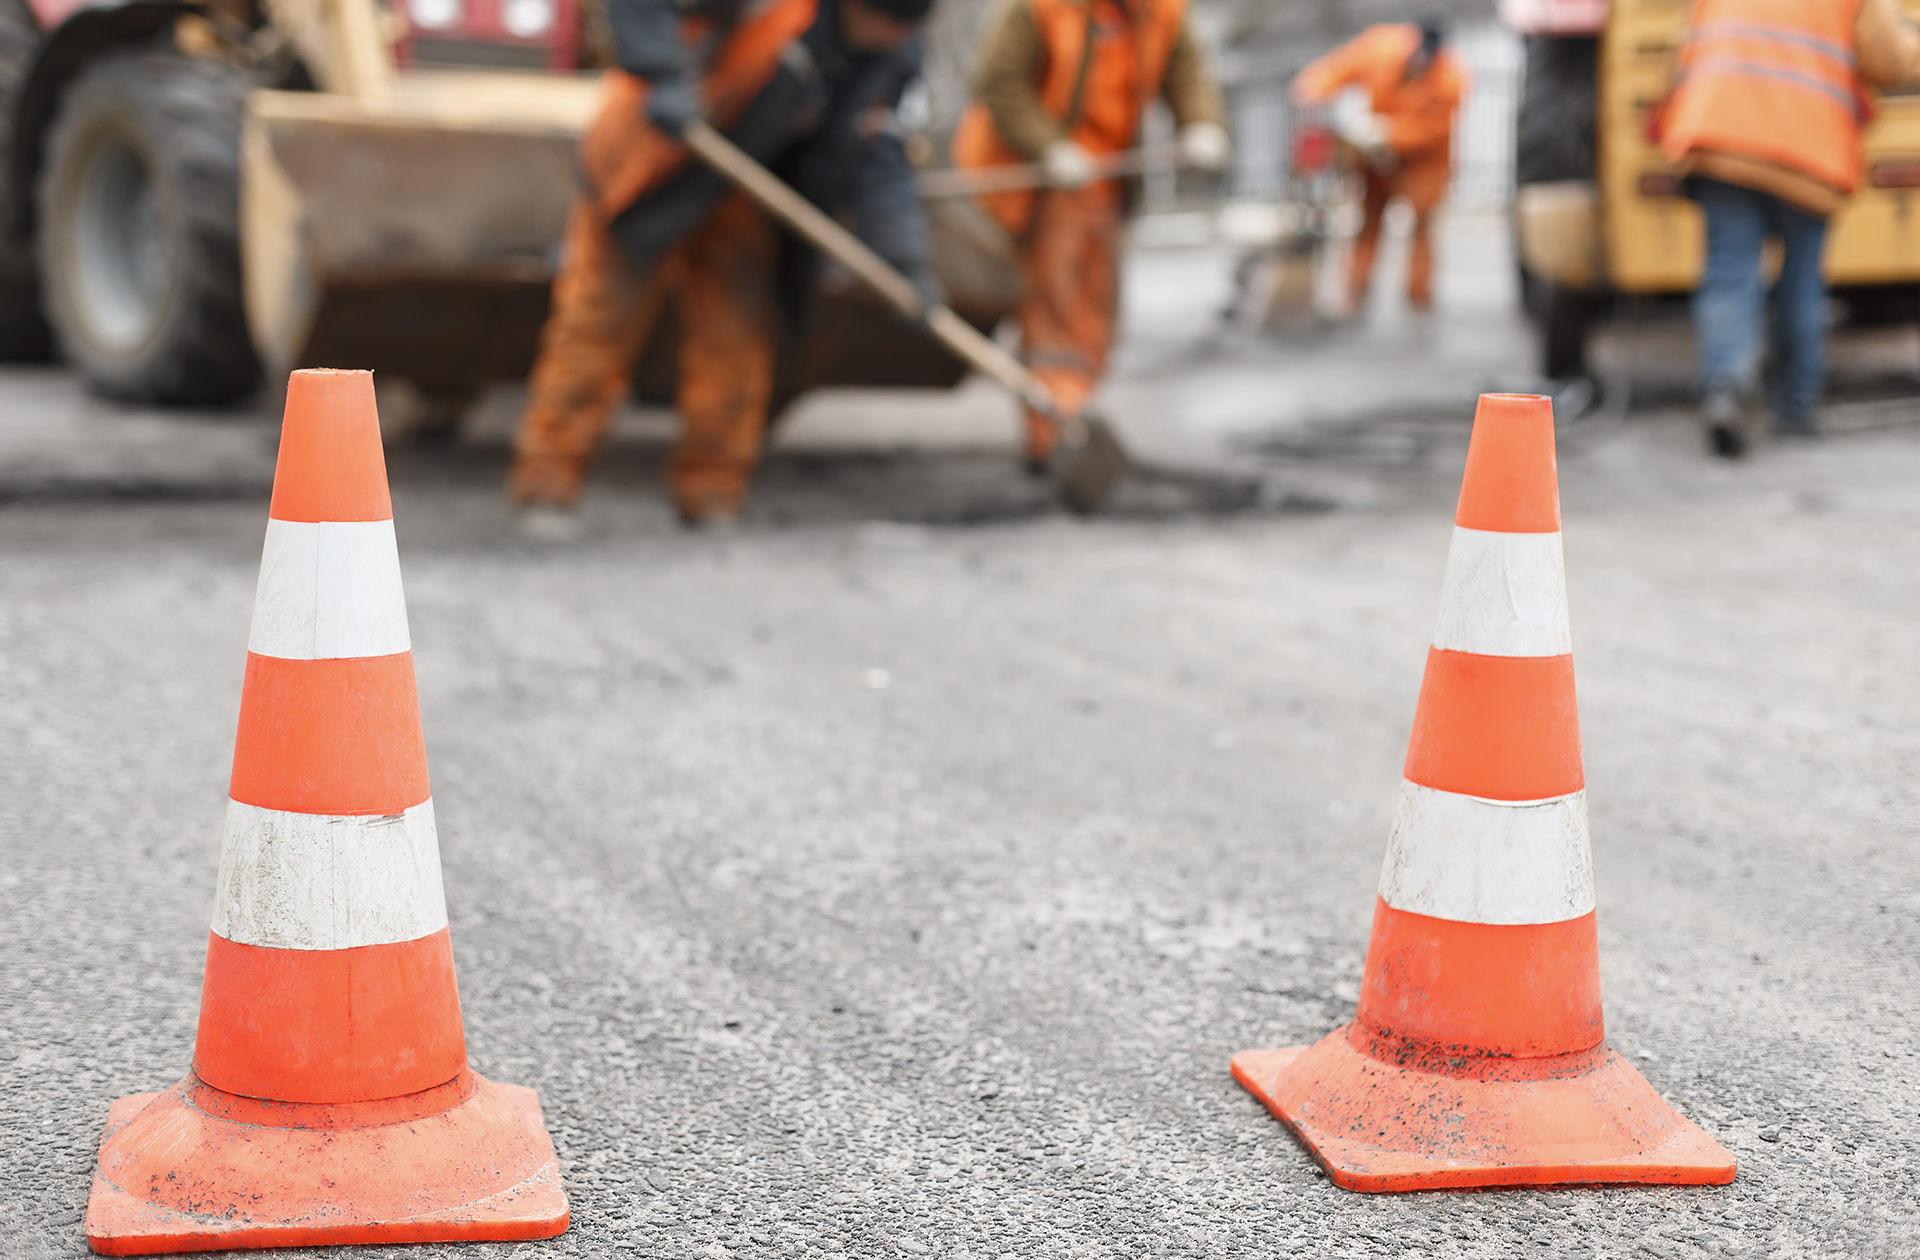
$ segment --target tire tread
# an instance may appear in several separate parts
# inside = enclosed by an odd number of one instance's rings
[[[255,389],[261,374],[246,325],[239,245],[239,133],[246,95],[255,86],[252,76],[232,67],[159,51],[143,50],[104,57],[75,82],[54,125],[41,187],[41,222],[52,222],[58,190],[57,167],[92,111],[124,104],[151,121],[157,161],[169,169],[182,212],[180,286],[150,347],[131,359],[111,360],[89,351],[80,338],[63,336],[63,347],[96,392],[132,401],[200,405],[227,402]],[[58,286],[47,271],[56,264],[43,227],[42,266],[56,330],[66,324]]]
[[[41,32],[21,0],[0,0],[0,361],[44,361],[52,355],[53,337],[41,305],[38,271],[25,224],[11,222],[12,191],[9,187],[13,156],[12,124],[42,41]]]

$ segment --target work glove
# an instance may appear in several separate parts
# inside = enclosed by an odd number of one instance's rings
[[[1232,151],[1230,139],[1225,128],[1213,122],[1191,123],[1180,129],[1177,136],[1177,154],[1181,163],[1205,172],[1218,173],[1226,170],[1231,162]]]
[[[652,81],[646,108],[647,119],[656,127],[667,134],[676,138],[683,136],[688,126],[703,115],[697,84],[685,74]]]
[[[1359,99],[1357,93],[1342,93],[1334,103],[1331,113],[1331,127],[1339,138],[1355,149],[1364,152],[1370,147],[1383,142],[1386,136],[1383,118],[1367,109]]]
[[[1049,185],[1070,189],[1082,187],[1096,178],[1098,172],[1094,157],[1085,149],[1068,139],[1050,143],[1042,153],[1042,168]]]
[[[1399,168],[1400,162],[1399,156],[1388,142],[1391,125],[1389,118],[1379,114],[1368,114],[1366,132],[1362,142],[1356,145],[1369,167],[1382,174],[1390,174]]]
[[[1344,94],[1335,103],[1332,113],[1332,122],[1334,133],[1354,149],[1372,170],[1384,174],[1390,174],[1399,167],[1399,158],[1388,142],[1391,124],[1389,118],[1366,109],[1353,95]]]

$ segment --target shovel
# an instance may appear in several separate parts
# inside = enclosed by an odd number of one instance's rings
[[[1019,395],[1027,406],[1053,423],[1059,438],[1051,467],[1064,499],[1076,512],[1090,513],[1098,509],[1125,475],[1129,462],[1112,428],[1100,418],[1062,410],[1046,387],[1024,364],[943,304],[929,304],[908,279],[847,230],[707,124],[697,120],[687,127],[682,139],[689,149],[786,225],[847,268],[907,318],[919,320],[953,353]]]

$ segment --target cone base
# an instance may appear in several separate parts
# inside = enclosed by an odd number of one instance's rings
[[[1355,1049],[1342,1027],[1313,1046],[1242,1052],[1231,1059],[1232,1075],[1294,1133],[1337,1186],[1360,1192],[1396,1192],[1472,1187],[1642,1183],[1722,1186],[1734,1180],[1736,1167],[1732,1154],[1668,1105],[1627,1061],[1611,1049],[1591,1072],[1551,1079],[1486,1081],[1421,1072],[1376,1060]]]
[[[285,1128],[239,1122],[205,1112],[190,1100],[191,1078],[159,1093],[123,1097],[111,1104],[85,1219],[86,1242],[99,1254],[124,1255],[331,1244],[533,1239],[557,1236],[569,1226],[569,1210],[537,1095],[529,1088],[491,1083],[476,1075],[474,1091],[456,1106],[425,1118],[355,1127]]]

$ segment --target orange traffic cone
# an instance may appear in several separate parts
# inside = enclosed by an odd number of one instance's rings
[[[564,1231],[570,1218],[554,1152],[533,1090],[489,1082],[468,1069],[389,497],[370,372],[300,371],[291,378],[250,641],[193,1066],[186,1079],[160,1093],[124,1097],[111,1104],[85,1221],[87,1242],[101,1254],[128,1254],[316,1244],[546,1238]]]
[[[1604,1043],[1590,852],[1564,579],[1551,404],[1538,396],[1484,395],[1476,414],[1433,646],[1430,650],[1377,901],[1354,1022],[1309,1047],[1239,1053],[1231,1060],[1234,1077],[1290,1128],[1340,1187],[1362,1191],[1582,1183],[1726,1184],[1736,1175],[1731,1154],[1666,1104],[1634,1068]]]

